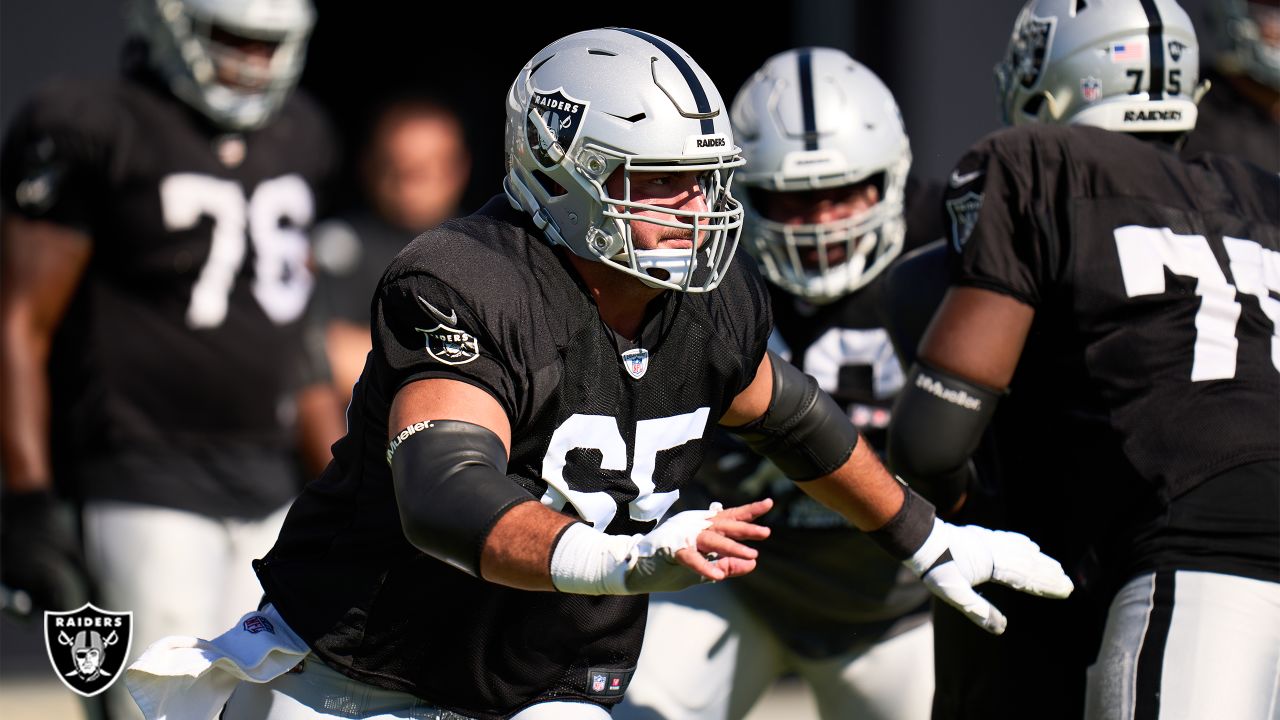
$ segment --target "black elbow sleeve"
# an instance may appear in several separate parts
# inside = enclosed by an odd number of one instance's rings
[[[534,499],[527,491],[506,477],[506,451],[499,437],[485,427],[461,421],[434,420],[416,423],[399,432],[389,444],[388,455],[403,531],[407,539],[421,551],[475,576],[479,577],[480,557],[487,536],[500,517],[517,504]]]
[[[766,457],[794,481],[811,480],[832,473],[848,460],[858,442],[858,434],[847,416],[829,395],[819,388],[816,380],[802,372],[769,350],[773,383],[769,408],[761,417],[745,426],[729,429],[741,437],[756,452]]]
[[[917,362],[911,369],[893,407],[888,435],[887,461],[888,467],[941,508],[952,507],[966,489],[973,474],[970,461],[992,416],[1001,393]]]

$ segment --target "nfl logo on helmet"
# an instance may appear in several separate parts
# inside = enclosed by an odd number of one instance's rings
[[[1093,102],[1102,97],[1102,86],[1101,81],[1097,78],[1091,76],[1082,79],[1080,84],[1082,98],[1088,102]]]

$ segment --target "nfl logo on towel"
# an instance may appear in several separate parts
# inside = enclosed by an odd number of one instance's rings
[[[634,349],[623,352],[621,356],[623,361],[624,366],[631,377],[638,380],[642,378],[646,373],[649,359],[649,350],[642,349]]]

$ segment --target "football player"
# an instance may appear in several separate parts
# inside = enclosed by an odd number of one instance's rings
[[[364,206],[317,224],[313,234],[318,271],[316,301],[325,317],[325,351],[333,373],[335,388],[345,403],[370,351],[369,300],[384,269],[411,238],[455,215],[468,182],[471,162],[462,121],[451,108],[433,99],[405,95],[385,102],[374,114],[359,160]]]
[[[488,718],[608,718],[633,674],[643,634],[647,594],[745,574],[755,566],[756,551],[739,541],[762,539],[769,531],[753,522],[771,502],[668,513],[701,460],[706,439],[717,425],[729,426],[822,502],[836,509],[991,632],[1002,632],[1006,620],[971,588],[990,578],[1041,594],[1063,596],[1072,589],[1060,567],[1022,536],[942,523],[928,504],[888,475],[837,404],[814,381],[766,349],[772,323],[766,287],[750,261],[734,261],[743,211],[729,190],[741,157],[721,96],[701,68],[681,49],[645,31],[613,28],[574,33],[542,49],[518,74],[507,97],[505,192],[472,215],[444,223],[410,243],[383,275],[373,303],[374,346],[351,402],[349,434],[336,445],[334,463],[293,505],[276,547],[256,566],[266,592],[269,640],[259,619],[220,636],[206,656],[228,659],[196,674],[231,693],[224,717],[369,716],[399,712]],[[189,639],[159,645],[129,670],[129,688],[157,716],[170,704],[217,698],[217,693],[175,695],[165,678],[189,687],[191,666],[175,662]],[[225,683],[225,668],[257,682]]]
[[[912,156],[896,102],[887,87],[871,71],[839,50],[802,47],[773,56],[748,80],[733,102],[731,118],[746,160],[735,187],[744,188],[744,243],[767,279],[776,326],[770,345],[832,396],[872,448],[881,453],[892,400],[904,379],[881,317],[881,273],[901,254],[943,234],[936,216],[942,190],[908,177]],[[636,679],[614,718],[741,719],[777,677],[794,672],[811,685],[823,718],[928,718],[933,691],[932,645],[927,588],[835,513],[799,490],[780,470],[725,434],[719,434],[698,475],[702,492],[729,503],[772,497],[775,507],[760,521],[773,531],[760,546],[756,571],[730,583],[702,585],[652,601]]]
[[[1091,668],[1074,668],[1086,682],[1086,717],[1272,717],[1280,652],[1280,377],[1280,178],[1244,161],[1211,155],[1184,162],[1175,145],[1196,121],[1198,45],[1186,12],[1171,0],[1132,2],[1033,0],[1021,12],[996,79],[1007,128],[979,142],[956,166],[944,205],[951,228],[952,283],[920,345],[919,358],[895,404],[888,451],[893,469],[922,487],[967,483],[969,458],[999,401],[997,437],[1011,526],[1036,527],[1035,538],[1063,558],[1091,601],[1105,607],[1104,629],[1082,640],[1101,647]],[[1017,661],[1034,666],[1042,656],[1077,652],[1039,637]],[[1061,615],[1059,625],[1088,628]]]
[[[139,0],[130,10],[138,38],[127,46],[123,76],[111,82],[60,82],[49,85],[25,107],[7,134],[3,150],[3,411],[3,563],[6,585],[29,592],[38,605],[55,610],[75,609],[80,565],[76,532],[57,495],[83,500],[84,544],[103,607],[134,613],[134,652],[179,629],[224,627],[262,593],[248,563],[268,549],[301,482],[295,451],[299,419],[315,418],[329,391],[301,352],[302,320],[311,291],[306,232],[335,161],[330,129],[313,104],[293,91],[315,15],[308,0]],[[324,467],[332,437],[310,438],[311,466]],[[138,712],[121,686],[115,717]],[[333,427],[342,421],[336,403],[329,402]]]
[[[1220,0],[1213,4],[1217,34],[1224,49],[1205,73],[1213,85],[1200,104],[1195,131],[1190,134],[1184,147],[1184,156],[1191,157],[1207,151],[1235,154],[1273,172],[1280,173],[1280,1]]]

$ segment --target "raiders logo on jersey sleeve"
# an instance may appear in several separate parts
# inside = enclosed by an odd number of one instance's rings
[[[472,361],[479,357],[479,348],[478,341],[473,335],[456,327],[459,323],[456,311],[451,309],[447,314],[420,296],[416,296],[419,303],[424,310],[438,322],[434,327],[414,329],[425,334],[425,349],[432,358],[449,365],[461,365]]]

